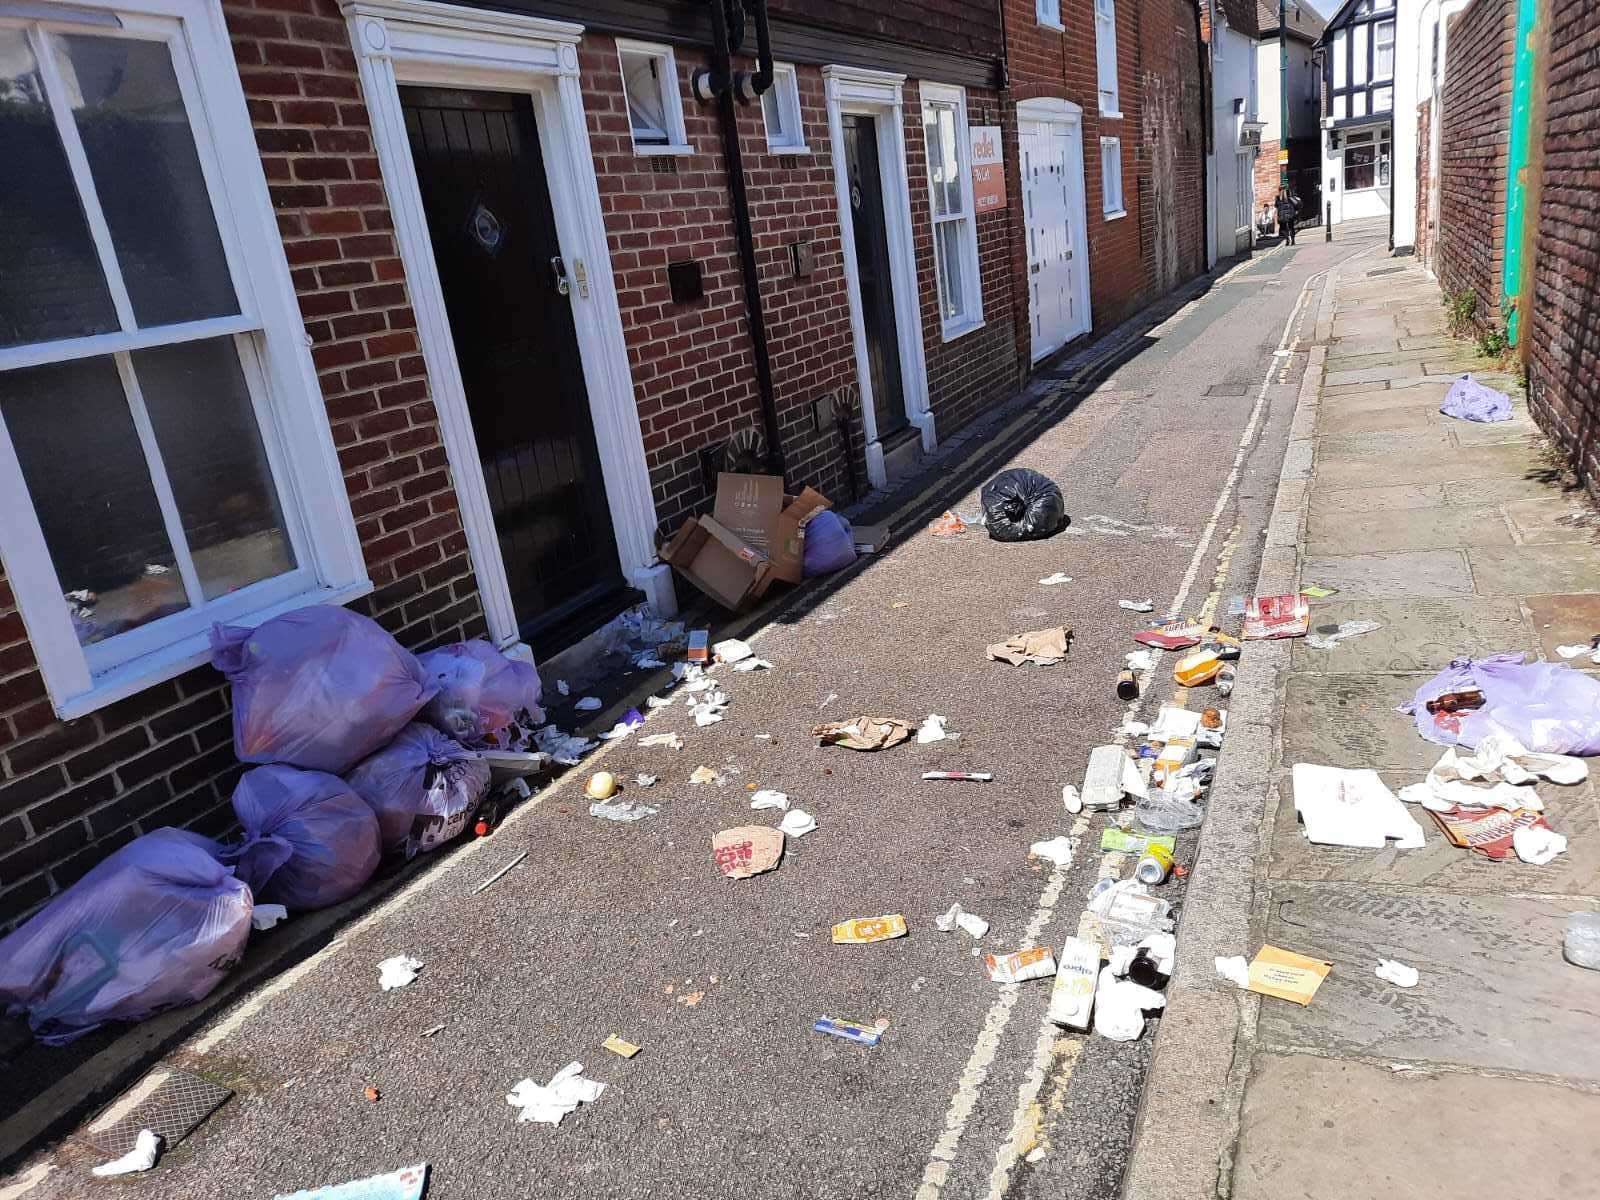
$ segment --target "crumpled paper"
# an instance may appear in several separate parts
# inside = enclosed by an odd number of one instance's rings
[[[895,746],[911,737],[913,730],[908,723],[893,718],[863,715],[848,721],[833,722],[814,726],[812,733],[822,745],[836,745],[859,751],[874,751]]]
[[[1566,850],[1568,842],[1565,836],[1543,825],[1530,825],[1518,828],[1513,832],[1512,839],[1513,847],[1520,860],[1531,865],[1545,865]]]
[[[558,1125],[563,1117],[585,1103],[594,1103],[606,1088],[604,1083],[582,1078],[582,1063],[572,1062],[557,1072],[548,1085],[541,1086],[529,1077],[519,1081],[506,1098],[508,1103],[519,1109],[518,1120]]]
[[[1378,977],[1401,988],[1410,988],[1416,986],[1420,977],[1416,968],[1399,961],[1383,959],[1379,962],[1374,972]]]
[[[817,824],[814,818],[804,810],[799,808],[788,811],[780,822],[779,829],[787,836],[797,838],[801,837],[817,828]]]
[[[772,789],[761,789],[752,794],[750,807],[757,810],[768,809],[787,810],[789,803],[789,798],[786,793]]]
[[[1370,620],[1354,620],[1340,623],[1335,630],[1325,633],[1315,630],[1310,631],[1306,636],[1305,644],[1312,649],[1323,650],[1331,649],[1339,642],[1346,639],[1382,629],[1381,623]]]
[[[713,859],[722,874],[731,879],[743,879],[774,869],[783,855],[785,834],[779,829],[761,826],[741,826],[718,832],[712,839]]]
[[[1162,993],[1125,979],[1117,979],[1110,965],[1101,969],[1096,989],[1093,1022],[1095,1033],[1115,1041],[1136,1041],[1143,1033],[1145,1022],[1144,1012],[1165,1009],[1166,1000]]]
[[[959,927],[975,939],[983,937],[990,927],[989,922],[974,914],[965,911],[959,903],[953,903],[945,913],[935,918],[935,925],[940,932],[950,932]]]
[[[610,803],[599,802],[591,804],[589,811],[591,816],[610,821],[625,823],[637,822],[656,814],[659,810],[654,807],[630,801],[619,801]]]
[[[1509,734],[1495,733],[1484,736],[1473,753],[1465,754],[1456,747],[1448,747],[1423,782],[1402,788],[1398,796],[1405,802],[1419,804],[1432,811],[1445,812],[1455,807],[1544,810],[1544,804],[1531,784],[1541,777],[1555,784],[1570,785],[1582,782],[1588,775],[1587,764],[1579,757],[1531,752]]]
[[[1052,665],[1062,660],[1067,654],[1072,632],[1062,626],[1012,635],[1003,642],[989,645],[985,651],[989,659],[1020,665],[1031,663],[1037,665]]]
[[[140,1129],[134,1147],[123,1156],[92,1168],[92,1174],[101,1177],[109,1177],[149,1170],[155,1165],[161,1142],[160,1136],[148,1129]]]
[[[1366,769],[1346,769],[1314,764],[1295,763],[1292,771],[1294,808],[1302,823],[1302,834],[1314,844],[1383,849],[1389,839],[1397,839],[1397,849],[1414,849],[1424,846],[1424,835],[1421,827],[1374,770]]]
[[[407,986],[412,983],[423,966],[421,961],[406,955],[399,955],[381,961],[378,965],[380,973],[379,983],[381,990],[385,992]]]

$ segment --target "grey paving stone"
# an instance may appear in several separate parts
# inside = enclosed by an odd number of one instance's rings
[[[1560,496],[1563,490],[1540,470],[1483,477],[1444,480],[1446,503],[1469,504],[1529,499],[1547,499]]]
[[[1325,382],[1330,385],[1337,385],[1351,383],[1367,383],[1379,381],[1389,381],[1409,377],[1419,377],[1427,374],[1420,363],[1398,363],[1390,365],[1379,365],[1343,370],[1330,370],[1325,377]]]
[[[1422,485],[1408,484],[1339,490],[1325,487],[1313,488],[1310,500],[1310,511],[1314,516],[1320,513],[1343,514],[1380,513],[1429,507],[1446,504],[1446,485],[1434,483]]]
[[[1556,496],[1540,499],[1507,502],[1502,506],[1521,540],[1528,543],[1577,542],[1600,544],[1600,514],[1574,497]]]
[[[1346,405],[1331,401],[1318,420],[1318,433],[1325,437],[1336,435],[1381,431],[1390,432],[1408,432],[1435,429],[1437,425],[1428,407],[1420,405]]]
[[[1552,661],[1563,661],[1555,650],[1558,646],[1586,643],[1600,631],[1600,596],[1592,592],[1585,594],[1534,595],[1524,599],[1542,658]],[[1571,665],[1583,669],[1600,669],[1581,657],[1571,661]]]
[[[1349,768],[1371,767],[1427,771],[1439,758],[1439,748],[1419,736],[1410,717],[1395,710],[1399,704],[1409,701],[1431,672],[1415,674],[1331,675],[1291,674],[1287,680],[1281,721],[1283,761],[1306,762]]]
[[[1497,477],[1525,478],[1542,470],[1537,454],[1529,447],[1510,445],[1461,448],[1403,462],[1368,456],[1332,460],[1317,467],[1318,486],[1334,487],[1383,486],[1394,482],[1397,475],[1412,483],[1447,482],[1456,481],[1481,485]],[[1501,497],[1470,495],[1470,489],[1464,503],[1483,502]]]
[[[1311,649],[1303,639],[1295,639],[1291,661],[1293,671],[1320,674],[1392,672],[1435,672],[1455,658],[1518,650],[1534,652],[1538,642],[1515,599],[1490,598],[1378,600],[1340,596],[1312,603],[1312,630],[1350,620],[1377,620],[1382,628],[1338,642],[1329,650]]]
[[[1381,890],[1349,885],[1284,883],[1273,885],[1268,941],[1336,964],[1309,1007],[1263,1002],[1257,1035],[1269,1045],[1316,1048],[1331,1055],[1367,1055],[1600,1080],[1600,1038],[1594,1037],[1594,1013],[1600,1010],[1600,974],[1573,967],[1561,958],[1560,941],[1569,912],[1593,903],[1523,897],[1470,896]],[[1422,978],[1414,989],[1399,989],[1372,974],[1379,958],[1395,958],[1417,968]]]
[[[1446,430],[1430,423],[1418,429],[1333,433],[1325,429],[1319,430],[1317,452],[1319,459],[1330,463],[1350,458],[1375,457],[1383,458],[1393,475],[1395,462],[1407,462],[1431,455],[1454,452],[1456,448]]]
[[[1497,506],[1452,506],[1346,515],[1331,506],[1314,512],[1309,521],[1305,551],[1310,555],[1354,554],[1365,550],[1373,552],[1405,551],[1478,545],[1513,545],[1512,532]]]
[[[1468,571],[1463,551],[1454,548],[1353,555],[1307,555],[1303,567],[1303,578],[1336,588],[1347,598],[1396,598],[1459,596],[1473,593],[1473,577]]]
[[[1384,1067],[1306,1056],[1263,1055],[1257,1060],[1243,1110],[1231,1192],[1233,1200],[1447,1200],[1492,1194],[1500,1200],[1573,1200],[1593,1192],[1593,1181],[1600,1176],[1600,1140],[1591,1135],[1600,1117],[1600,1097],[1546,1082],[1448,1073],[1394,1073]],[[1509,1118],[1521,1132],[1492,1137],[1492,1150],[1476,1142],[1469,1129],[1502,1127]]]
[[[1469,547],[1467,553],[1477,591],[1486,595],[1511,595],[1535,593],[1571,593],[1600,591],[1600,546],[1584,543],[1560,545],[1530,545],[1503,547]]]

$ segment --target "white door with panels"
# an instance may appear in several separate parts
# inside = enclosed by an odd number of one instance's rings
[[[1038,361],[1090,328],[1081,123],[1077,120],[1022,121],[1019,128],[1024,207],[1027,238],[1032,361]]]

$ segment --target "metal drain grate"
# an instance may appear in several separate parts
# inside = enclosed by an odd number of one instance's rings
[[[148,1128],[163,1138],[163,1151],[169,1151],[187,1136],[232,1095],[232,1091],[186,1071],[162,1067],[148,1075],[104,1110],[85,1130],[86,1141],[110,1155],[120,1156],[133,1148],[140,1130]]]

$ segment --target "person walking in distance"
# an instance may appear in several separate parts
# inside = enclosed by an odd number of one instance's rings
[[[1275,201],[1279,232],[1290,245],[1295,244],[1295,224],[1298,206],[1286,189],[1281,189]]]

